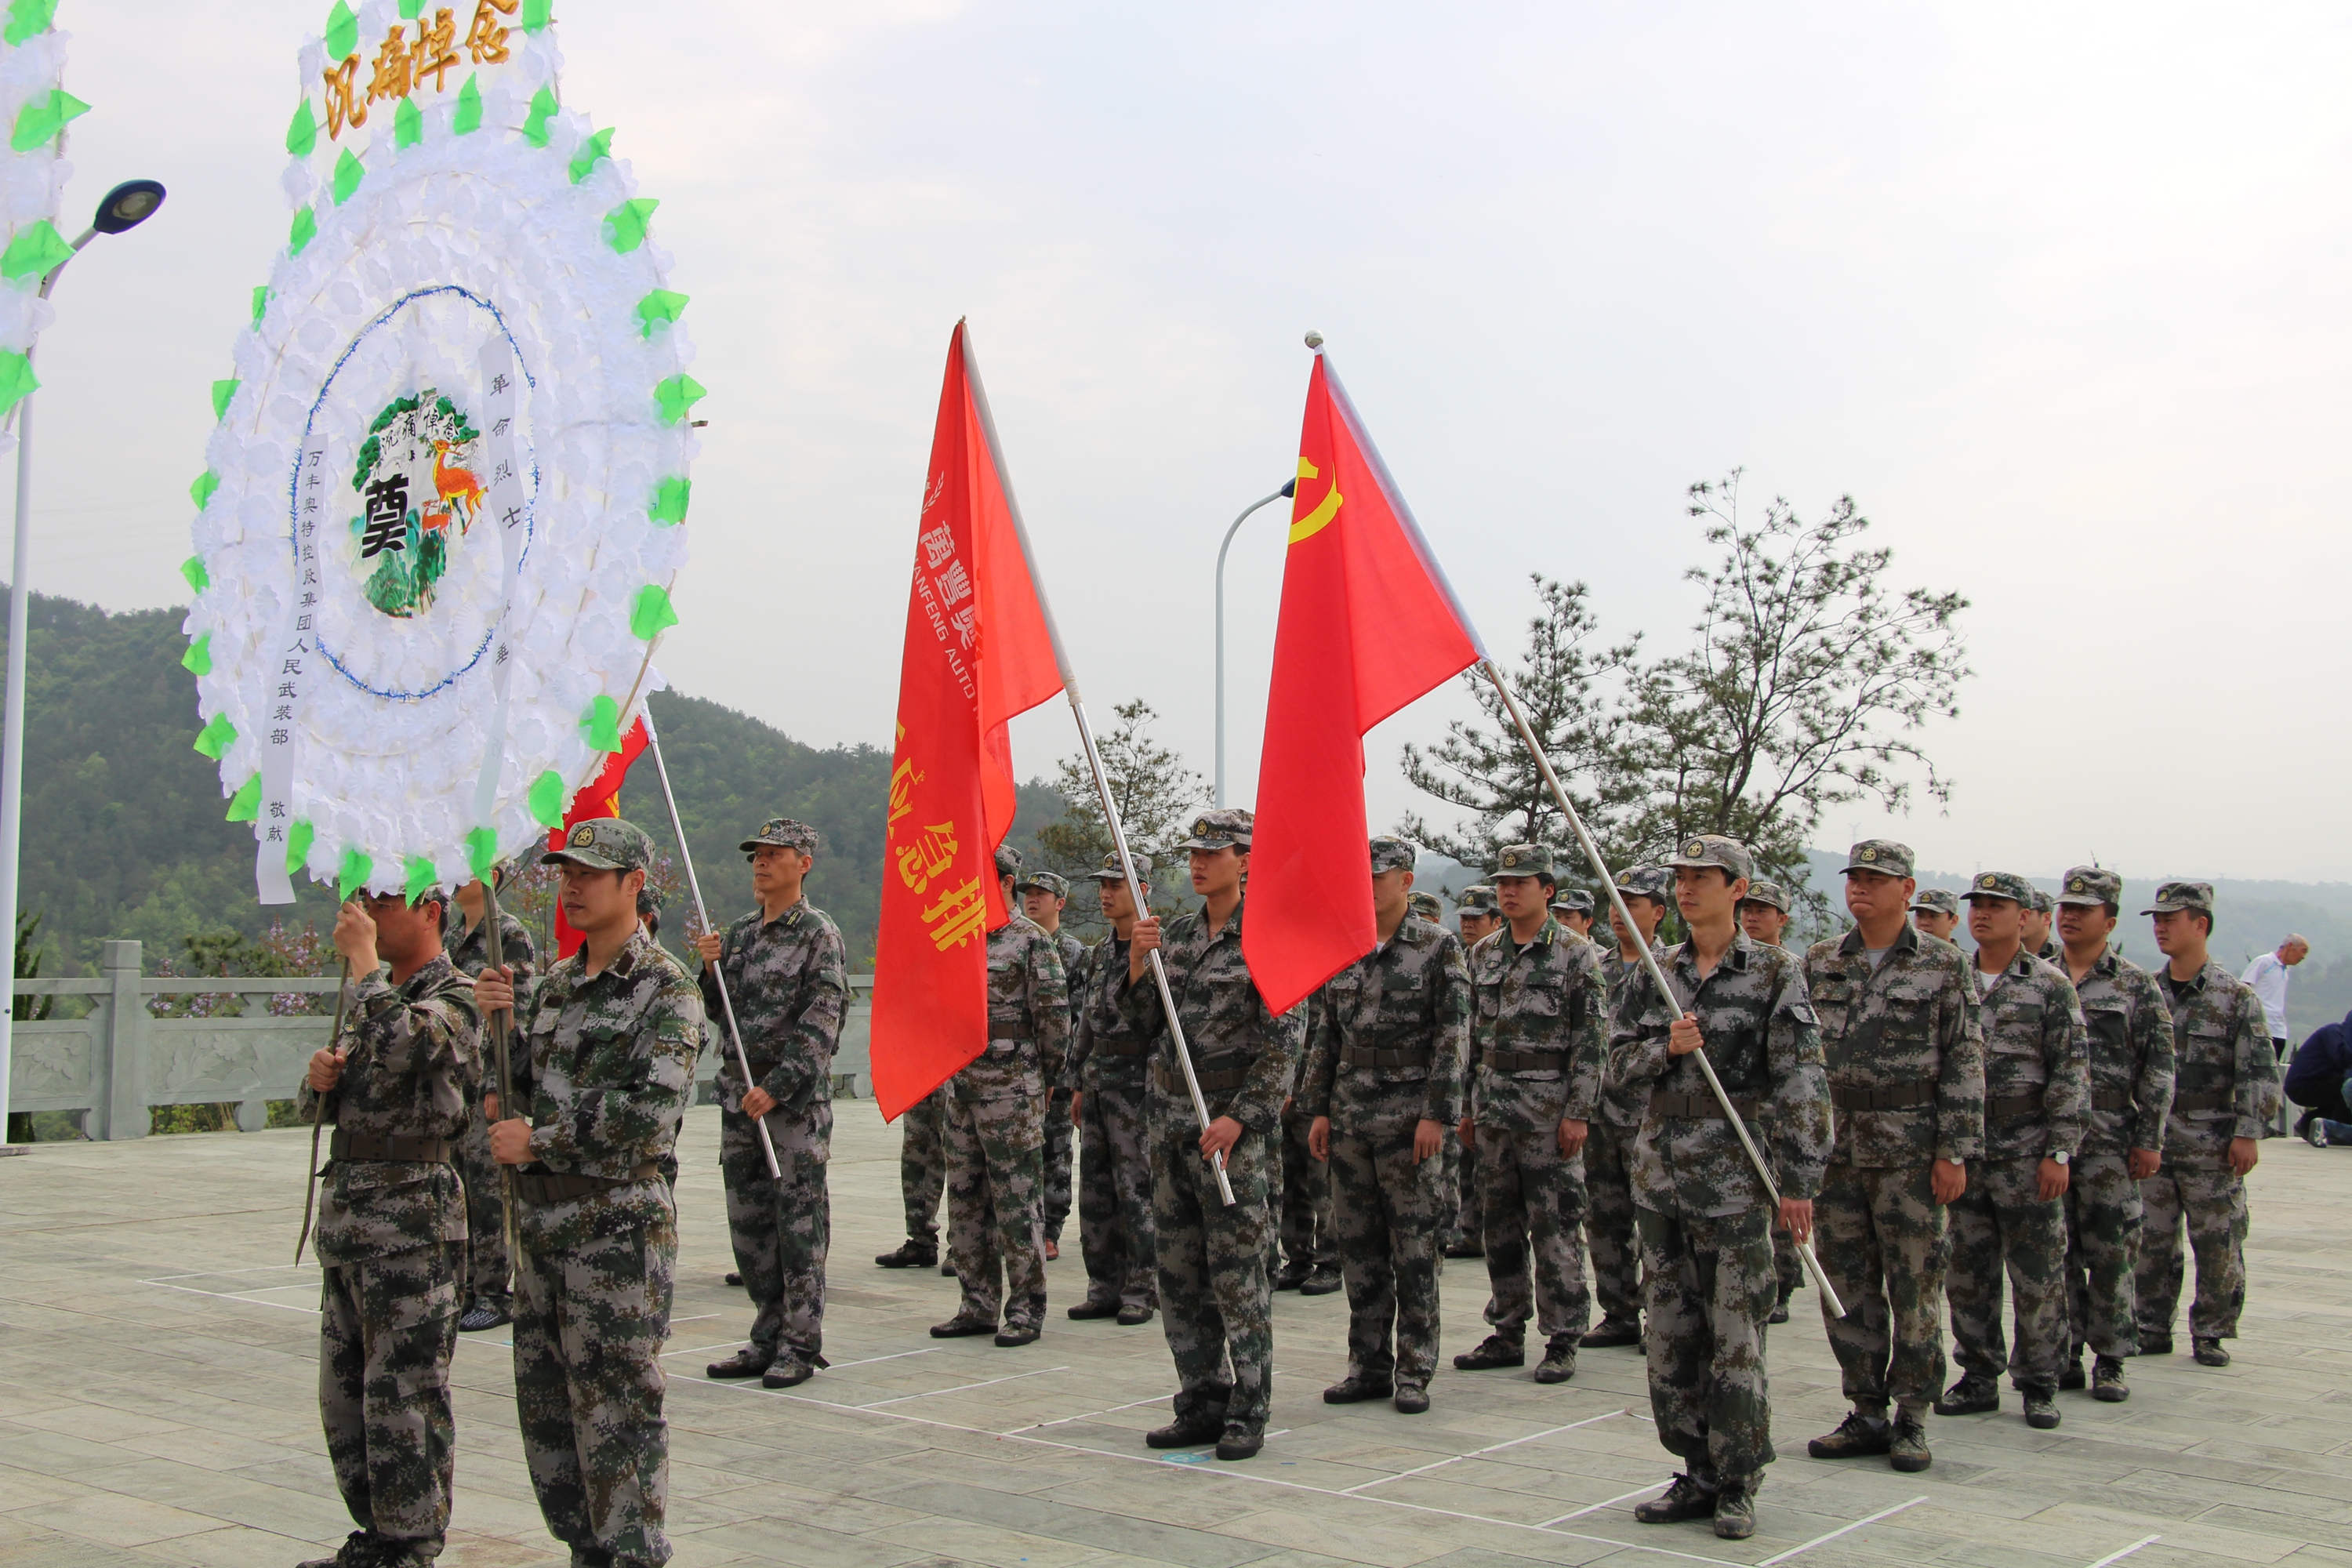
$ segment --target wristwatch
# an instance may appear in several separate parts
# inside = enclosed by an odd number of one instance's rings
[[[2062,1166],[2067,1166],[2071,1164],[2071,1152],[2066,1151],[2060,1151],[2053,1153],[2049,1157],[2054,1162]]]

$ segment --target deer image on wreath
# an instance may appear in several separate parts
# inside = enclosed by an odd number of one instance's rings
[[[414,395],[394,400],[377,416],[361,449],[352,486],[362,499],[362,514],[350,521],[351,538],[361,568],[373,562],[363,590],[370,603],[390,617],[410,618],[431,607],[436,584],[446,572],[452,542],[467,536],[483,501],[485,484],[472,467],[481,435],[449,398],[428,387]]]

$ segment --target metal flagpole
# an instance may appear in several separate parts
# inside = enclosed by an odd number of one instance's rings
[[[311,1225],[314,1205],[320,1128],[324,1119],[327,1095],[314,1092],[310,1157],[306,1171],[305,1211],[294,1261],[299,1265]],[[328,1049],[332,1052],[340,1043],[351,976],[350,960],[342,960],[336,1005]]]
[[[1572,804],[1517,702],[1491,659],[1482,659],[1481,666],[1511,717],[1608,897],[1622,931],[1637,931],[1609,867]],[[1776,1212],[1781,1200],[1779,1188],[1756,1142],[1722,1086],[1704,1048],[1692,1052],[1717,1101],[1738,1136]],[[1846,1312],[1808,1241],[1792,1237],[1795,1248],[1818,1291],[1824,1318],[1832,1321],[1844,1318]],[[1641,960],[1662,997],[1681,1013],[1684,1005],[1648,946],[1640,946]]]
[[[1086,712],[1074,672],[1044,588],[1029,538],[1003,463],[989,404],[980,377],[968,326],[963,338],[967,381],[1043,619],[1045,623],[1065,694],[1073,713],[1123,875],[1139,919],[1150,915],[1123,827]],[[1160,951],[1154,950],[1147,954],[1175,1051],[1201,1128],[1205,1134],[1212,1124]],[[1211,1156],[1223,1203],[1228,1207],[1236,1203],[1222,1152]]]
[[[525,1118],[526,1109],[515,1105],[511,1063],[511,1028],[515,1016],[509,1010],[491,1015],[491,1024],[500,1117]],[[506,967],[496,892],[497,868],[494,865],[483,879],[485,938],[488,962],[492,968]],[[519,1257],[519,1222],[514,1184],[515,1167],[498,1162],[504,1236],[510,1269]]]
[[[638,710],[639,720],[645,726],[683,865],[702,928],[707,931],[714,931],[699,886],[648,703]],[[721,966],[714,963],[708,966],[720,997],[727,1031],[748,1090],[756,1086],[742,1043]],[[750,1118],[757,1131],[772,1179],[781,1180],[780,1165],[763,1117]]]

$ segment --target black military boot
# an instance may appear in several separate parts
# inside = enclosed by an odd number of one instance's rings
[[[1889,1422],[1884,1414],[1867,1414],[1857,1409],[1849,1413],[1838,1428],[1824,1436],[1809,1440],[1809,1456],[1820,1459],[1839,1459],[1851,1458],[1882,1456],[1889,1453],[1891,1438]]]
[[[1228,1422],[1223,1426],[1214,1450],[1215,1456],[1219,1460],[1236,1461],[1253,1458],[1262,1450],[1264,1440],[1262,1428],[1246,1426],[1239,1422]]]
[[[1599,1349],[1642,1344],[1642,1330],[1638,1320],[1627,1320],[1604,1317],[1602,1321],[1581,1335],[1580,1343],[1583,1348]]]
[[[1336,1268],[1329,1269],[1317,1268],[1297,1288],[1302,1296],[1313,1297],[1336,1293],[1343,1288],[1343,1279]]]
[[[1888,1455],[1891,1468],[1898,1471],[1915,1473],[1927,1469],[1932,1465],[1932,1455],[1927,1439],[1924,1422],[1917,1412],[1899,1408],[1891,1427]]]
[[[2086,1387],[2086,1379],[2078,1351],[2063,1371],[2057,1386],[2062,1391],[2078,1391]]]
[[[2120,1403],[2129,1400],[2130,1392],[2125,1377],[2124,1364],[2122,1359],[2099,1354],[2093,1364],[2092,1397],[2101,1402]]]
[[[1785,1324],[1790,1321],[1790,1291],[1783,1290],[1778,1294],[1775,1306],[1766,1319],[1768,1325]],[[1752,1497],[1748,1514],[1751,1534],[1753,1523]]]
[[[1719,1539],[1743,1540],[1752,1536],[1756,1529],[1754,1481],[1748,1480],[1738,1483],[1725,1483],[1717,1493],[1714,1516],[1714,1531]]]
[[[1202,1447],[1218,1441],[1224,1429],[1223,1407],[1218,1405],[1179,1417],[1169,1425],[1148,1432],[1145,1438],[1148,1447],[1156,1449],[1171,1449]]]
[[[1712,1517],[1716,1511],[1719,1489],[1710,1480],[1695,1474],[1678,1473],[1664,1494],[1636,1505],[1633,1513],[1636,1521],[1647,1524],[1670,1523]]]
[[[887,1268],[926,1268],[935,1265],[940,1260],[937,1245],[908,1239],[894,1251],[877,1256],[875,1260],[877,1265]],[[730,1278],[730,1283],[740,1282],[739,1277]]]
[[[2198,1365],[2216,1368],[2229,1366],[2231,1357],[2219,1338],[2200,1337],[2193,1340],[2193,1358]]]
[[[761,1376],[774,1363],[774,1355],[753,1345],[748,1344],[726,1359],[708,1364],[706,1368],[706,1376],[719,1380],[745,1379]]]
[[[2054,1404],[2054,1389],[2044,1386],[2031,1386],[2021,1389],[2024,1416],[2030,1427],[2042,1430],[2053,1429],[2061,1424],[2061,1415]]]
[[[1066,1316],[1072,1320],[1085,1321],[1116,1317],[1120,1310],[1121,1303],[1116,1300],[1101,1301],[1090,1298],[1066,1309]]]
[[[1575,1336],[1562,1334],[1554,1337],[1548,1342],[1546,1355],[1533,1374],[1534,1381],[1540,1384],[1554,1384],[1569,1381],[1575,1375],[1578,1342]]]
[[[1972,1373],[1964,1373],[1933,1406],[1936,1415],[1946,1416],[1956,1416],[1997,1411],[2001,1404],[1997,1381]]]
[[[1322,1397],[1325,1403],[1334,1405],[1360,1403],[1391,1397],[1395,1393],[1392,1378],[1365,1375],[1351,1372],[1341,1382],[1324,1389]]]
[[[1520,1367],[1526,1363],[1523,1341],[1493,1333],[1471,1352],[1457,1354],[1453,1361],[1457,1370],[1481,1370]]]
[[[1276,1275],[1271,1287],[1277,1291],[1300,1289],[1313,1272],[1310,1265],[1304,1263],[1286,1263]]]
[[[459,1319],[458,1327],[461,1332],[478,1332],[511,1322],[510,1310],[504,1305],[487,1299],[478,1299]]]

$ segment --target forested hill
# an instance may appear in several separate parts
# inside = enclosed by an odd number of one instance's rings
[[[31,597],[21,908],[43,915],[44,974],[91,972],[103,938],[142,939],[150,967],[184,953],[186,937],[220,931],[259,938],[272,921],[255,898],[251,829],[225,820],[216,767],[191,747],[198,728],[194,677],[183,667],[182,607],[119,613],[37,593]],[[721,921],[751,906],[749,870],[736,845],[770,816],[794,816],[817,826],[825,842],[809,892],[843,927],[855,969],[869,968],[878,900],[888,754],[872,746],[809,747],[751,716],[673,691],[652,700],[706,895]],[[623,810],[668,848],[673,845],[650,757],[640,762],[623,795]],[[1024,843],[1062,807],[1050,785],[1024,786],[1014,841]],[[326,924],[333,900],[329,889],[301,882],[288,922]],[[677,946],[688,902],[681,890],[669,908],[671,946]]]

